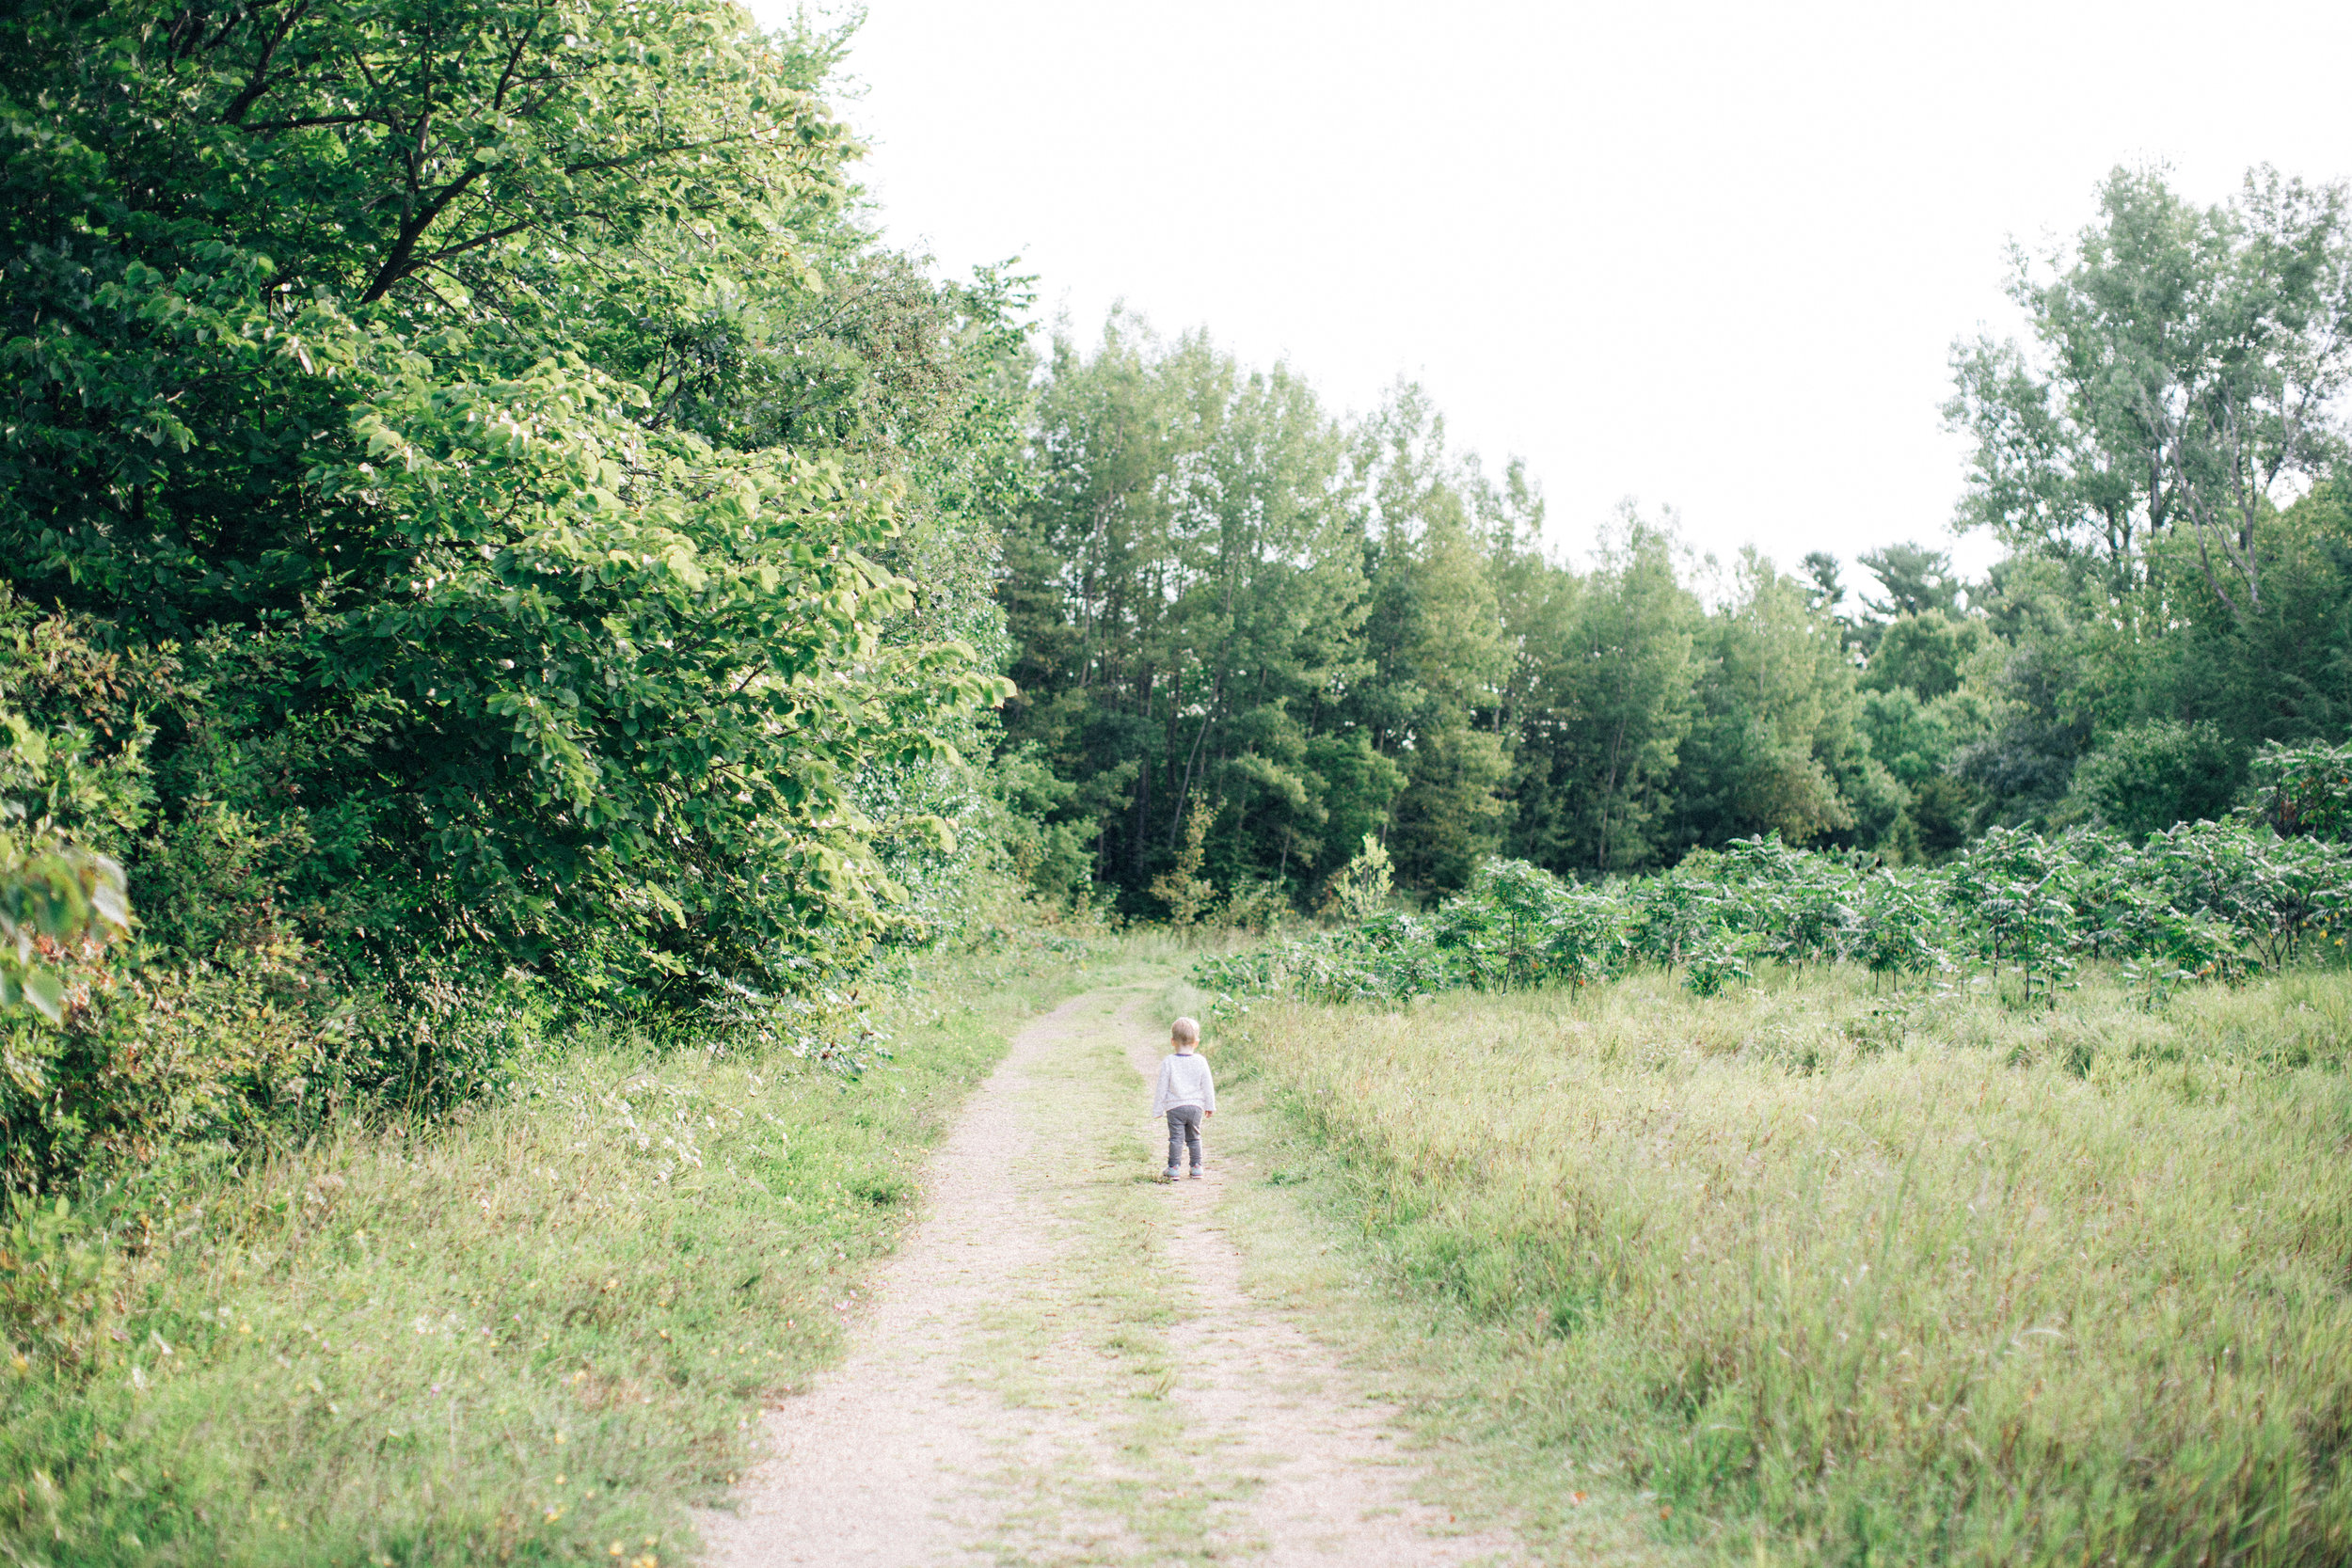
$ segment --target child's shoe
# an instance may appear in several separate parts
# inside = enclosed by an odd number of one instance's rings
[[[1165,1181],[1172,1182],[1179,1179],[1180,1172],[1172,1166],[1167,1171],[1162,1179]]]
[[[1202,1169],[1199,1167],[1193,1167],[1190,1172],[1191,1179],[1200,1179],[1204,1176]]]

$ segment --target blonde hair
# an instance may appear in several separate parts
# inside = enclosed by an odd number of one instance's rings
[[[1187,1041],[1197,1045],[1200,1038],[1200,1025],[1196,1020],[1188,1016],[1183,1016],[1175,1019],[1171,1027],[1171,1038],[1177,1041]]]

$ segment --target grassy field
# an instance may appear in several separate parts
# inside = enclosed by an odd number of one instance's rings
[[[393,1564],[675,1561],[688,1502],[716,1496],[742,1465],[759,1404],[834,1357],[864,1272],[909,1214],[920,1159],[964,1090],[994,1065],[1009,1029],[1077,983],[1078,958],[1029,940],[996,957],[932,961],[882,1018],[896,1058],[853,1083],[797,1063],[669,1054],[589,1039],[529,1067],[520,1095],[426,1131],[356,1131],[174,1190],[152,1249],[108,1262],[51,1238],[56,1270],[125,1305],[87,1374],[62,1378],[31,1360],[0,1369],[0,1560],[24,1564]]]
[[[1396,1011],[1260,1002],[1224,1026],[1216,1060],[1269,1124],[1255,1152],[1284,1200],[1306,1195],[1388,1298],[1389,1355],[1423,1369],[1412,1390],[1433,1436],[1470,1449],[1502,1498],[1566,1558],[1614,1535],[1634,1558],[1748,1562],[2344,1563],[2352,1551],[2352,976],[2328,971],[2192,992],[2149,1014],[2096,975],[2050,1012],[1979,998],[1880,995],[1863,976],[1811,970],[1703,1001],[1653,974],[1577,993],[1454,994]],[[1600,1537],[1568,1528],[1587,1490],[1616,1520]]]

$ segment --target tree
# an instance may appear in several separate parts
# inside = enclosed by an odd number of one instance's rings
[[[2343,185],[2308,186],[2265,168],[2249,173],[2238,200],[2201,210],[2170,191],[2158,171],[2114,171],[2100,193],[2100,215],[2067,251],[2046,257],[2046,276],[2017,251],[2010,294],[2030,315],[2038,354],[1986,339],[1954,348],[1956,392],[1946,418],[1976,442],[1962,526],[1992,528],[2011,547],[2095,556],[2117,589],[2145,578],[2152,543],[2174,529],[2187,531],[2204,584],[2240,620],[2261,612],[2265,562],[2265,523],[2293,486],[2323,462],[2336,435],[2335,401],[2352,369],[2352,246]]]
[[[1984,615],[1996,641],[1985,653],[1987,669],[1979,689],[1987,703],[1979,734],[1962,743],[1950,760],[1951,770],[1984,798],[1977,832],[1988,821],[2010,824],[2040,819],[2064,797],[2076,765],[2094,738],[2106,671],[2083,622],[2100,606],[2086,605],[2079,561],[2072,564],[2037,554],[2016,556],[1994,566],[1985,589]]]
[[[222,801],[283,829],[294,878],[339,889],[302,907],[303,930],[356,973],[382,973],[423,950],[523,966],[601,995],[687,1006],[723,981],[782,989],[860,954],[893,927],[898,890],[878,843],[945,829],[919,806],[868,814],[859,791],[877,770],[954,767],[953,738],[1003,687],[972,645],[915,626],[914,586],[875,559],[895,547],[910,466],[868,463],[841,430],[754,416],[776,329],[866,243],[844,219],[848,140],[817,94],[838,40],[764,36],[736,8],[701,0],[389,0],[374,6],[54,6],[31,14],[0,68],[8,135],[0,302],[10,362],[0,430],[0,573],[23,591],[98,618],[120,645],[180,648],[207,698],[158,712],[153,762],[172,831]],[[133,887],[168,869],[160,852],[125,858]],[[239,752],[282,765],[264,783]]]
[[[1847,594],[1840,564],[1835,554],[1816,550],[1802,557],[1801,567],[1808,586],[1806,590],[1809,601],[1815,609],[1826,615],[1836,616]]]
[[[2229,813],[2248,761],[2210,722],[2188,725],[2167,720],[2129,727],[2106,738],[2079,766],[2074,779],[2073,790],[2093,820],[2137,842],[2183,822],[2219,819]]]
[[[1889,685],[1873,689],[1865,687],[1858,723],[1873,764],[1883,768],[1903,794],[1902,820],[1882,835],[1881,846],[1934,856],[1949,853],[1966,842],[1982,792],[1955,775],[1951,768],[1962,746],[1982,736],[1985,704],[1972,693],[1956,690],[1928,702],[1909,686]]]
[[[1952,570],[1948,555],[1914,543],[1903,543],[1863,553],[1857,560],[1880,580],[1883,598],[1861,597],[1865,610],[1882,621],[1931,612],[1956,616],[1963,585]]]
[[[1420,388],[1406,384],[1357,434],[1352,464],[1369,568],[1365,642],[1372,678],[1355,707],[1376,746],[1405,775],[1387,845],[1403,883],[1423,889],[1460,888],[1501,840],[1508,765],[1505,738],[1488,720],[1510,663],[1476,512],[1485,485],[1475,469],[1449,451],[1442,422]]]
[[[641,284],[675,300],[715,269],[752,261],[807,273],[787,233],[820,223],[845,194],[837,169],[848,140],[810,90],[826,53],[772,42],[715,2],[638,7],[612,0],[389,0],[367,8],[192,6],[42,8],[0,66],[14,152],[0,182],[10,268],[7,310],[14,368],[0,547],[40,578],[169,632],[287,606],[356,566],[348,507],[317,507],[309,470],[352,454],[351,410],[388,353],[423,360],[397,373],[435,384],[503,381],[596,335],[597,362],[628,373],[609,340],[625,336],[641,358],[656,353],[668,312],[645,309]]]
[[[1382,910],[1392,888],[1392,863],[1375,834],[1365,833],[1359,852],[1328,880],[1321,911],[1327,917],[1348,924],[1362,922]]]
[[[1882,626],[1860,683],[1866,689],[1875,690],[1910,689],[1928,702],[1958,689],[1968,663],[1988,638],[1982,623],[1931,609],[1908,613]]]
[[[1199,875],[1203,863],[1206,835],[1216,811],[1207,800],[1199,800],[1187,812],[1180,848],[1169,870],[1154,878],[1148,891],[1166,905],[1169,922],[1180,927],[1195,924],[1216,901],[1215,884]]]
[[[1857,824],[1848,784],[1860,785],[1868,754],[1857,729],[1855,673],[1834,626],[1808,604],[1804,589],[1751,549],[1739,564],[1735,600],[1706,619],[1698,642],[1702,663],[1691,735],[1683,746],[1677,800],[1677,834],[1686,845],[1709,848],[1733,839],[1776,832],[1788,844],[1804,844]]]
[[[1022,696],[1006,716],[1009,742],[1032,742],[1076,788],[1065,811],[1089,822],[1100,874],[1139,897],[1176,855],[1189,803],[1204,797],[1222,802],[1221,831],[1205,847],[1208,868],[1228,886],[1257,879],[1315,880],[1341,863],[1367,824],[1380,824],[1402,779],[1346,709],[1363,668],[1364,548],[1343,495],[1343,441],[1305,384],[1282,369],[1248,375],[1200,334],[1165,345],[1132,317],[1115,311],[1091,355],[1058,340],[1038,404],[1037,478],[1008,543],[1004,597]]]
[[[1682,746],[1692,721],[1702,608],[1676,576],[1673,537],[1664,525],[1646,523],[1629,504],[1603,543],[1596,569],[1582,579],[1549,578],[1548,614],[1558,632],[1532,616],[1524,625],[1532,641],[1522,657],[1539,662],[1539,675],[1521,703],[1515,778],[1514,847],[1528,858],[1554,870],[1605,872],[1647,866],[1660,856]]]

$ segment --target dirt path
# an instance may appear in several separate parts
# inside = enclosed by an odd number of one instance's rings
[[[1240,1288],[1240,1255],[1220,1226],[1224,1180],[1211,1135],[1211,1176],[1168,1186],[1151,1182],[1161,1130],[1145,1116],[1162,1022],[1145,1016],[1146,991],[1082,995],[1031,1024],[973,1101],[934,1164],[925,1213],[879,1276],[844,1365],[765,1418],[770,1457],[746,1482],[736,1512],[702,1517],[711,1562],[724,1566],[1032,1563],[1471,1564],[1516,1560],[1509,1540],[1454,1530],[1447,1513],[1414,1500],[1420,1472],[1399,1446],[1392,1410],[1367,1400],[1330,1352]]]

